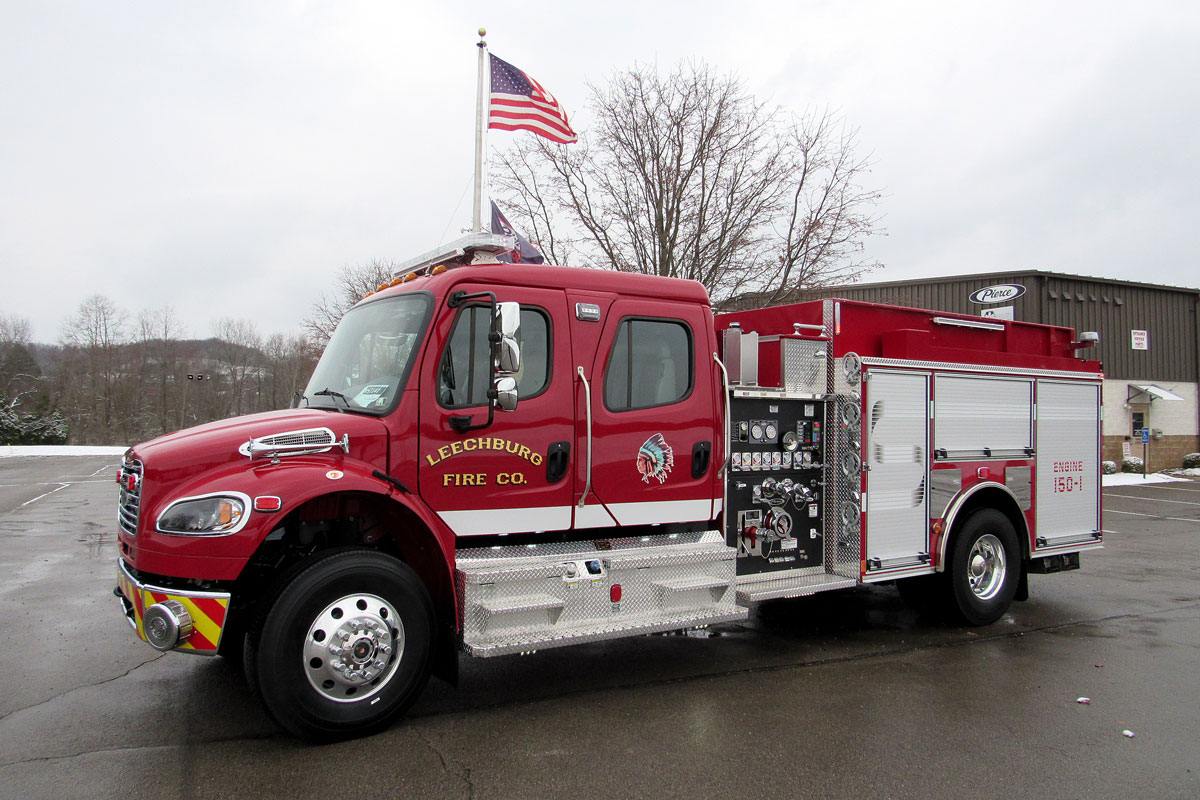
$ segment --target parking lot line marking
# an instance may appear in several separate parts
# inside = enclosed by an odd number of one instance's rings
[[[41,482],[37,482],[26,484],[0,484],[0,488],[22,488],[26,486],[46,486],[71,485],[93,483],[112,483],[112,481],[107,479],[101,480],[74,480]]]
[[[1176,504],[1182,504],[1200,506],[1200,502],[1196,502],[1169,500],[1162,498],[1150,498],[1126,495],[1114,494],[1106,494],[1105,497],[1112,497],[1130,499],[1146,500],[1152,502],[1162,502]]]
[[[1121,511],[1113,509],[1105,509],[1103,513],[1111,513],[1122,514],[1146,517],[1157,519],[1176,521],[1196,522],[1200,520],[1193,518],[1185,518],[1163,517],[1155,515],[1133,512]]]
[[[60,483],[57,488],[36,497],[21,504],[18,508],[22,508],[31,504],[43,498],[53,494],[63,489],[67,488],[70,484],[64,483]]]
[[[1164,485],[1160,484],[1149,484],[1147,488],[1165,489],[1178,491],[1182,491],[1196,493],[1200,493],[1200,488],[1190,488]]]

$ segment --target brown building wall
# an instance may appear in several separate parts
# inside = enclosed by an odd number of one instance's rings
[[[1148,446],[1148,472],[1154,472],[1181,467],[1186,454],[1200,452],[1200,436],[1176,436],[1166,435],[1160,440],[1151,440]],[[1103,436],[1102,456],[1103,460],[1116,462],[1119,472],[1123,457],[1122,443],[1126,438],[1122,436]],[[1131,441],[1133,457],[1142,458],[1142,445],[1140,441]]]

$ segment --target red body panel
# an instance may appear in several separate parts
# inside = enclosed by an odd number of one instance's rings
[[[833,339],[833,357],[839,358],[850,351],[866,357],[972,364],[997,367],[1086,372],[1100,372],[1100,362],[1079,360],[1073,346],[1074,332],[1069,328],[1031,323],[1001,320],[837,299],[834,330],[826,331]],[[820,325],[823,320],[823,300],[719,315],[717,329],[722,331],[736,321],[745,331],[755,331],[762,335],[786,335],[794,333],[793,323]],[[934,323],[934,318],[961,320],[1003,325],[1003,330],[989,330]]]
[[[719,396],[709,363],[716,346],[706,292],[697,282],[587,269],[506,264],[460,267],[404,283],[368,297],[362,302],[409,291],[430,292],[434,299],[434,316],[396,409],[382,418],[318,408],[274,412],[220,421],[173,433],[135,446],[129,454],[144,466],[138,535],[119,534],[123,558],[138,570],[159,575],[220,581],[235,579],[264,539],[287,514],[310,499],[338,492],[366,492],[388,496],[410,508],[433,532],[452,572],[456,536],[433,509],[514,508],[553,504],[571,508],[584,484],[582,391],[574,369],[580,365],[601,380],[602,355],[597,355],[609,305],[618,297],[674,302],[692,314],[697,370],[692,404],[654,429],[688,441],[675,474],[690,481],[689,487],[664,486],[658,497],[718,497],[714,465],[701,480],[691,481],[688,461],[692,439],[713,439],[715,398]],[[521,402],[514,413],[497,411],[491,427],[463,435],[449,429],[448,417],[465,413],[483,419],[487,409],[441,409],[434,398],[439,357],[456,313],[446,302],[451,292],[464,287],[495,292],[498,301],[521,300],[541,306],[551,315],[554,333],[551,388],[544,395]],[[229,536],[170,536],[154,530],[159,515],[176,499],[224,491],[282,498],[278,512],[249,511],[245,527]],[[350,453],[336,447],[323,454],[252,460],[237,450],[251,438],[316,427],[329,427],[338,439],[349,435]],[[572,441],[568,476],[548,487],[545,465],[504,451],[457,453],[437,471],[426,456],[442,463],[441,450],[480,436],[517,440],[544,461],[549,441]],[[636,478],[637,446],[607,449],[604,437],[620,433],[629,416],[595,432],[594,474],[632,472]],[[454,474],[520,474],[528,483],[495,485],[480,493],[442,485],[450,465]],[[601,323],[579,322],[574,315],[575,302],[602,306]],[[371,473],[384,470],[414,493],[404,494]],[[614,487],[612,498],[633,497]]]

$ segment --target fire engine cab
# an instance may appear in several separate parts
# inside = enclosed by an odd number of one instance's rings
[[[136,634],[157,649],[241,658],[250,685],[283,728],[310,740],[362,735],[388,725],[412,702],[432,672],[454,680],[459,652],[485,657],[740,620],[759,602],[894,580],[907,600],[944,609],[970,624],[989,624],[1027,594],[1027,575],[1079,568],[1079,552],[1101,546],[1099,467],[1101,365],[1078,357],[1097,337],[1063,328],[829,299],[715,316],[704,288],[696,282],[600,270],[496,263],[496,254],[513,249],[509,237],[476,234],[412,261],[344,316],[320,360],[298,408],[226,420],[180,431],[129,448],[120,467],[118,597]]]

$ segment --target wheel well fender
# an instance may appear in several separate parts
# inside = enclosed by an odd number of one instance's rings
[[[944,572],[950,542],[954,539],[962,525],[974,511],[984,508],[991,508],[1001,512],[1009,519],[1017,536],[1021,559],[1029,558],[1029,531],[1027,521],[1016,497],[1008,487],[1000,483],[988,481],[975,484],[960,492],[948,505],[943,524],[944,533],[939,539],[937,551],[937,572]]]
[[[415,571],[428,588],[441,627],[457,628],[457,604],[454,586],[454,537],[436,516],[411,496],[400,494],[376,477],[346,472],[336,490],[308,496],[299,495],[277,514],[274,524],[260,532],[254,553],[242,574],[248,584],[255,584],[255,567],[277,573],[298,557],[306,558],[325,549],[348,545],[369,547],[398,557]],[[329,524],[352,518],[356,523],[352,529],[305,541],[303,529]]]

